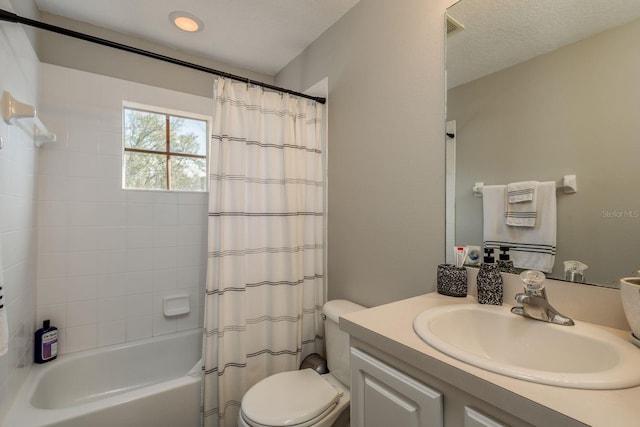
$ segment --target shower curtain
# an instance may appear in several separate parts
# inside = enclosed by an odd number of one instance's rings
[[[322,352],[323,336],[321,310],[324,299],[324,180],[321,144],[322,105],[300,98],[267,91],[225,79],[217,79],[214,86],[214,115],[210,152],[210,179],[207,283],[205,305],[203,408],[203,426],[236,426],[242,396],[256,382],[278,372],[298,369],[301,360],[310,353]]]

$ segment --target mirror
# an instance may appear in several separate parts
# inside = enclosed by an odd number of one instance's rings
[[[455,165],[455,172],[448,167],[448,230],[446,254],[451,253],[451,244],[482,246],[482,198],[474,197],[471,189],[476,181],[488,185],[524,181],[558,181],[565,175],[577,175],[577,194],[557,193],[557,236],[554,269],[547,277],[564,280],[564,260],[578,260],[588,265],[585,275],[586,283],[617,287],[619,278],[631,275],[640,268],[640,201],[638,165],[640,161],[640,57],[637,46],[640,41],[640,2],[633,0],[463,0],[448,9],[448,16],[465,27],[447,36],[447,121],[455,121],[453,142],[455,158],[448,157],[448,165]]]

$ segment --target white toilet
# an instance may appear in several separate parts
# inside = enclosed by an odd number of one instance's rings
[[[314,426],[318,427],[331,426],[339,419],[348,422],[348,415],[350,399],[349,344],[349,336],[338,328],[338,316],[364,309],[364,307],[345,300],[329,301],[323,306],[327,361],[330,373],[321,375],[311,368],[275,374],[257,383],[247,391],[242,400],[238,427],[273,427],[292,426],[299,427]]]

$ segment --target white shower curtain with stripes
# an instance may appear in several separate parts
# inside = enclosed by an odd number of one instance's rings
[[[205,306],[203,421],[204,426],[236,426],[242,396],[256,382],[274,373],[297,369],[302,359],[310,353],[321,353],[323,336],[321,310],[324,299],[324,209],[323,202],[324,178],[321,144],[322,106],[310,100],[272,92],[219,78],[214,85],[214,116],[210,152],[210,181],[207,284]]]

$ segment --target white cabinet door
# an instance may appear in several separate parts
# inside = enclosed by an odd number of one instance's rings
[[[351,427],[387,427],[392,426],[415,427],[443,427],[443,399],[442,394],[373,357],[355,348],[351,348]]]
[[[485,414],[474,409],[468,406],[465,406],[465,416],[464,427],[506,427],[506,426],[491,418]]]

